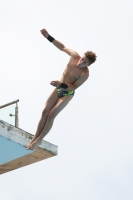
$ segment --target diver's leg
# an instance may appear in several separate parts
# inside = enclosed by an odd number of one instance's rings
[[[50,112],[57,102],[59,98],[56,89],[54,89],[54,90],[48,98],[45,104],[45,106],[42,112],[42,115],[40,120],[38,124],[36,132],[33,138],[30,142],[27,147],[28,149],[28,146],[32,143],[38,138],[42,131],[46,123],[47,119],[48,116]]]
[[[60,112],[63,110],[73,97],[74,96],[66,96],[64,97],[59,99],[55,106],[53,107],[48,116],[47,119],[45,126],[42,131],[38,138],[29,146],[29,149],[34,149],[40,144],[43,139],[48,133],[51,129],[55,118],[59,113]]]

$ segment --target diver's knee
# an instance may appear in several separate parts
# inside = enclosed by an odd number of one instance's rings
[[[50,112],[48,116],[49,120],[54,120],[56,116],[57,116],[55,112]]]
[[[48,115],[50,111],[47,107],[45,107],[42,112],[42,117],[47,116],[48,116]]]

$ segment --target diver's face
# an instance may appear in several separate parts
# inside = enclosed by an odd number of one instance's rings
[[[82,69],[88,67],[90,65],[89,61],[84,54],[80,59],[77,65],[78,67]]]

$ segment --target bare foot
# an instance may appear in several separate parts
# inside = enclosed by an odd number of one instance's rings
[[[27,148],[38,138],[35,138],[33,137],[29,144],[28,144],[26,148]]]
[[[31,145],[31,141],[26,147],[27,148]]]
[[[25,148],[28,150],[34,150],[36,148],[38,148],[36,147],[42,143],[42,141],[37,140],[33,142],[28,144],[29,145]]]

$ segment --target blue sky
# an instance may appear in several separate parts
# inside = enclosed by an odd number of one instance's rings
[[[0,85],[1,92],[0,105],[19,99],[19,124],[20,128],[32,134],[34,134],[46,100],[53,88],[50,84],[50,80],[59,80],[66,65],[69,60],[69,56],[55,48],[51,43],[44,39],[40,33],[40,29],[46,28],[51,35],[63,43],[65,46],[77,51],[81,55],[89,49],[97,53],[97,62],[90,67],[90,76],[87,82],[76,91],[75,96],[68,106],[59,114],[50,133],[45,138],[45,140],[59,146],[58,156],[3,175],[0,178],[1,196],[3,200],[39,199],[56,200],[78,200],[82,199],[87,200],[133,200],[133,194],[132,190],[133,180],[133,147],[132,143],[133,139],[133,126],[132,122],[133,116],[133,92],[132,87],[133,83],[132,79],[133,69],[132,59],[133,51],[133,15],[132,11],[133,3],[131,0],[123,1],[117,0],[107,1],[103,0],[63,1],[59,0],[55,1],[29,0],[25,1],[9,0],[1,0],[0,5],[0,53],[1,57],[0,61],[1,71],[0,75],[1,87]],[[14,118],[10,118],[9,113],[14,113],[14,105],[0,111],[0,119],[14,125]]]

